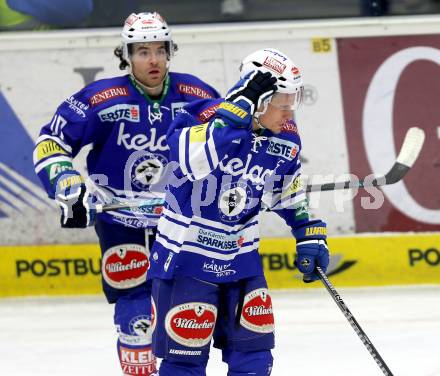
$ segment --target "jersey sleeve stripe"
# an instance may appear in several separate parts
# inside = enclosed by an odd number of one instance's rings
[[[209,151],[209,155],[212,162],[213,167],[211,168],[215,169],[219,163],[218,157],[215,145],[213,134],[214,127],[212,123],[211,123],[209,135],[207,142],[207,144]]]
[[[168,241],[169,239],[162,234],[158,232],[155,240],[167,249],[168,249],[176,253],[179,253],[181,249],[181,246],[178,246]]]
[[[207,226],[210,226],[217,231],[222,231],[228,233],[238,232],[257,223],[258,221],[258,214],[252,217],[245,223],[231,226],[224,223],[219,222],[211,220],[204,218],[193,216],[191,219],[183,215],[175,213],[168,208],[164,208],[162,215],[170,218],[177,219],[182,222],[188,224],[199,224]]]
[[[67,153],[71,154],[72,152],[72,148],[71,146],[67,144],[58,137],[51,136],[51,135],[44,134],[40,136],[39,136],[35,142],[35,144],[38,144],[43,141],[48,139],[52,140],[60,145]]]
[[[183,174],[186,176],[190,175],[189,174],[186,157],[187,148],[188,140],[188,133],[189,129],[185,127],[185,130],[184,128],[179,136],[179,164]]]
[[[302,202],[307,199],[305,192],[300,193],[294,196],[285,197],[279,200],[272,208],[272,210],[289,209],[296,209],[298,203]]]
[[[205,148],[205,143],[196,141],[197,142],[190,142],[188,150],[189,162],[190,168],[190,172],[194,175],[195,179],[200,179],[208,175],[211,171],[207,155]]]
[[[72,158],[71,158],[67,156],[61,156],[57,155],[53,157],[50,157],[40,162],[37,162],[35,166],[35,171],[37,174],[44,168],[54,163],[65,162],[72,162]]]

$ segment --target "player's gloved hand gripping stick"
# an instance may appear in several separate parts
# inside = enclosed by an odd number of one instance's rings
[[[316,272],[316,267],[320,267],[325,272],[329,263],[329,253],[326,241],[327,234],[326,225],[322,220],[315,220],[307,223],[300,227],[294,229],[292,232],[296,240],[296,255],[295,264],[300,272],[304,274],[303,279],[304,282],[309,283],[318,280],[319,276]]]
[[[68,170],[59,174],[54,183],[55,189],[55,201],[61,210],[61,227],[66,228],[84,228],[93,225],[95,217],[96,211],[92,206],[91,201],[91,196],[87,188],[81,175],[74,170]]]

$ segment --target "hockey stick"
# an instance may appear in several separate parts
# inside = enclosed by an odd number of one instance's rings
[[[342,189],[361,188],[373,186],[380,186],[393,184],[401,180],[409,170],[417,159],[423,145],[425,137],[424,131],[418,127],[414,127],[409,129],[406,135],[402,146],[396,161],[390,170],[383,176],[370,181],[365,178],[360,180],[351,180],[343,182],[339,182],[320,184],[311,184],[306,186],[306,192],[326,191]],[[97,205],[97,213],[115,210],[124,210],[140,208],[144,208],[161,206],[164,205],[159,203],[153,199],[141,202],[133,203],[128,202],[124,203]]]
[[[156,198],[157,199],[152,199],[141,201],[130,202],[111,204],[97,204],[96,209],[97,213],[106,212],[116,210],[128,210],[132,209],[138,211],[148,210],[147,211],[161,210],[158,208],[162,208],[164,204],[164,199],[160,199]]]
[[[325,274],[320,267],[315,267],[320,279],[329,293],[340,309],[352,327],[375,361],[379,367],[382,371],[384,375],[389,376],[394,376],[366,334],[362,329],[344,302],[339,294],[330,282]]]
[[[358,180],[350,180],[342,182],[338,182],[321,184],[311,184],[306,186],[306,192],[327,191],[342,189],[362,188],[367,187],[388,185],[393,184],[401,180],[413,165],[418,157],[424,142],[425,134],[421,128],[415,127],[411,127],[407,132],[398,156],[392,168],[383,176],[370,180],[366,178]]]

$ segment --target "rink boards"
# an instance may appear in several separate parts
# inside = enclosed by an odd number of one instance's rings
[[[238,80],[238,66],[243,57],[257,49],[270,46],[289,54],[300,67],[305,85],[304,104],[295,115],[302,142],[301,160],[303,177],[313,183],[346,180],[348,172],[360,177],[385,173],[392,165],[408,128],[418,126],[426,131],[426,141],[418,160],[402,182],[379,190],[352,190],[311,194],[310,205],[313,216],[324,220],[330,233],[341,235],[369,232],[440,231],[440,180],[438,156],[440,136],[438,99],[440,95],[440,35],[438,31],[440,16],[409,18],[306,21],[187,26],[175,27],[174,37],[180,48],[171,65],[172,70],[198,75],[223,93]],[[20,245],[89,243],[96,241],[93,229],[85,231],[60,231],[58,211],[48,199],[35,173],[32,162],[32,149],[41,127],[50,122],[57,106],[91,81],[122,74],[111,51],[119,42],[119,29],[30,33],[5,33],[0,36],[0,60],[8,63],[0,64],[0,123],[3,146],[0,151],[0,245]],[[261,220],[262,237],[289,237],[290,231],[280,218],[265,216]],[[85,151],[76,158],[75,165],[80,171],[84,168]],[[123,142],[114,148],[127,148]]]
[[[401,234],[377,236],[338,237],[329,239],[331,258],[328,274],[335,286],[370,286],[428,284],[440,284],[440,234]],[[73,244],[69,245],[26,246],[10,246],[0,247],[2,258],[0,265],[0,297],[38,295],[71,295],[96,294],[101,291],[101,263],[99,247],[95,244]],[[260,253],[268,284],[272,289],[307,288],[322,287],[317,283],[306,285],[301,281],[301,277],[294,264],[295,240],[286,238],[278,239],[263,239],[260,244]]]
[[[224,93],[238,78],[238,66],[242,57],[258,48],[270,46],[290,54],[301,68],[305,84],[304,104],[296,117],[304,148],[301,154],[303,176],[313,183],[345,179],[348,172],[360,177],[384,173],[391,167],[408,128],[418,126],[424,129],[427,137],[419,158],[403,181],[379,191],[351,190],[310,194],[310,205],[313,218],[322,218],[327,224],[330,233],[349,236],[329,239],[332,257],[329,273],[336,286],[357,286],[440,283],[440,197],[439,150],[440,136],[438,99],[440,95],[440,37],[438,30],[440,15],[419,17],[400,17],[373,19],[306,21],[217,25],[182,26],[175,29],[174,37],[180,48],[172,63],[172,70],[196,74]],[[51,121],[54,110],[63,101],[90,81],[121,74],[111,50],[119,43],[119,29],[30,33],[5,33],[0,36],[0,58],[9,64],[0,64],[0,123],[3,146],[0,150],[0,296],[35,295],[95,294],[100,292],[100,257],[93,228],[69,231],[59,229],[59,209],[47,198],[33,169],[32,150],[41,126]],[[294,266],[294,241],[287,239],[291,231],[275,213],[263,213],[261,223],[261,255],[269,285],[273,288],[293,288],[316,287],[320,284],[304,285]],[[75,160],[76,167],[82,171],[86,152]],[[377,236],[353,236],[357,233],[376,233]],[[384,232],[397,232],[405,235],[382,236]],[[419,235],[407,235],[406,231],[418,231]]]

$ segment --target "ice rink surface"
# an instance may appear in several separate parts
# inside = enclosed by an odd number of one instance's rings
[[[112,322],[113,308],[105,302],[103,297],[0,299],[0,376],[36,375],[121,376],[115,350],[115,335]],[[383,375],[328,293],[324,289],[309,290],[272,291],[275,313],[277,346],[274,352],[275,363],[272,376],[342,376],[349,375],[364,376]],[[384,359],[395,376],[440,376],[440,286],[338,289],[345,302]],[[226,367],[221,361],[221,353],[213,348],[207,372],[208,376],[226,375]]]

